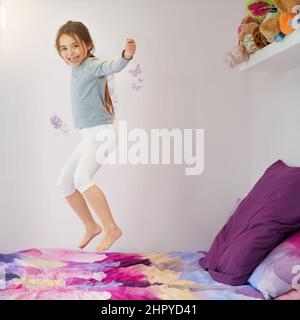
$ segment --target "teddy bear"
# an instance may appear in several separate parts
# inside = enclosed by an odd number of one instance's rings
[[[241,25],[241,29],[239,33],[238,39],[238,43],[240,47],[245,48],[246,52],[250,55],[261,49],[269,44],[267,40],[261,32],[260,32],[259,28],[260,24],[259,23],[254,21],[255,22],[244,23]]]
[[[224,55],[225,62],[228,66],[233,68],[249,59],[250,55],[254,53],[269,44],[265,37],[262,34],[259,29],[260,21],[248,15],[246,15],[242,20],[240,25],[238,28],[238,42],[235,48],[230,52],[226,52],[225,57]]]
[[[276,6],[274,4],[273,6],[265,18],[261,23],[259,29],[260,27],[260,32],[264,35],[268,42],[271,43],[275,41],[275,39],[276,35],[280,33],[280,25],[279,21],[280,13]]]
[[[275,41],[279,42],[283,40],[286,36],[294,32],[297,27],[297,16],[300,12],[300,0],[272,0],[274,1],[274,5],[276,6],[280,13],[279,20],[280,32],[276,34],[275,39]]]
[[[228,52],[225,53],[224,58],[225,63],[230,67],[233,68],[249,59],[249,55],[246,51],[245,48],[237,44],[233,49],[232,51]],[[255,21],[255,19],[251,17],[245,12],[244,17],[241,22],[237,29],[237,36],[241,32],[242,26],[247,23],[249,23]]]

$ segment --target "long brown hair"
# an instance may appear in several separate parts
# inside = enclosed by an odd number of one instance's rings
[[[57,50],[59,55],[62,57],[60,50],[60,37],[64,34],[72,37],[77,42],[76,35],[81,43],[84,42],[86,46],[91,46],[87,53],[87,57],[95,57],[92,53],[95,49],[90,33],[86,26],[82,22],[69,20],[69,21],[60,27],[57,33],[55,43],[56,50]],[[109,91],[107,80],[106,79],[105,88],[105,106],[108,112],[114,117],[115,117],[114,107],[113,106]]]

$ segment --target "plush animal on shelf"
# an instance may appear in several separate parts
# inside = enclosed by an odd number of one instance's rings
[[[268,44],[267,40],[264,37],[259,30],[259,21],[249,16],[247,16],[242,19],[240,26],[238,28],[238,42],[235,48],[231,52],[227,52],[224,57],[225,63],[232,68],[248,60],[250,55],[254,53]]]
[[[225,62],[229,67],[233,68],[249,59],[249,55],[246,50],[246,49],[237,45],[231,52],[226,52],[224,58]]]
[[[224,56],[224,60],[227,65],[232,68],[233,68],[249,59],[249,55],[246,51],[245,48],[237,44],[233,49],[231,52],[226,52]],[[245,12],[244,17],[241,22],[237,29],[237,36],[241,32],[243,25],[251,22],[258,21],[253,18],[247,15],[247,12]]]
[[[259,24],[255,23],[256,22],[252,22],[242,26],[241,32],[239,34],[239,46],[245,48],[246,52],[250,55],[263,48],[269,44],[267,40],[264,36],[260,31],[259,28]]]
[[[275,38],[278,33],[280,33],[280,25],[279,21],[280,13],[275,5],[273,5],[273,6],[265,18],[260,25],[260,31],[265,37],[269,43],[275,42]]]
[[[294,32],[296,27],[295,22],[297,20],[296,16],[300,13],[300,0],[272,0],[274,1],[274,5],[276,6],[280,13],[279,19],[280,31],[275,37],[275,40],[278,42],[282,41],[286,36]]]
[[[295,30],[298,30],[300,27],[300,14],[297,14],[292,20],[290,23],[292,28]]]
[[[260,24],[260,21],[259,20],[254,18],[250,16],[245,12],[245,15],[242,20],[238,28],[238,35],[242,30],[243,26],[249,23],[253,22],[259,24]]]
[[[256,19],[260,22],[262,22],[265,18],[269,12],[273,5],[273,0],[248,0],[246,4],[246,9],[248,13],[251,17]]]
[[[251,55],[273,42],[275,41],[279,42],[287,35],[300,28],[300,0],[247,0],[246,7],[245,16],[238,29],[238,42],[236,46],[232,51],[225,54],[225,63],[231,67],[234,67],[248,60]]]

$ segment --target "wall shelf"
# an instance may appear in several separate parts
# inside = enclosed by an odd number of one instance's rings
[[[243,63],[238,67],[240,71],[271,72],[284,72],[295,69],[300,67],[300,28],[291,34],[286,37],[282,42],[277,43],[275,42],[262,49],[258,51],[250,57],[249,61]]]

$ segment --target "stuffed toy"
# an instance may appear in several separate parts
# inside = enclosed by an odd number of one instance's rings
[[[300,1],[298,0],[273,0],[274,4],[278,9],[281,13],[289,13],[298,14],[300,9]]]
[[[231,52],[226,52],[224,58],[225,62],[229,67],[233,68],[249,59],[249,55],[244,47],[239,45],[239,43],[238,43]],[[242,30],[243,25],[244,25],[251,22],[257,22],[257,20],[248,15],[245,11],[244,16],[237,30],[237,35],[239,35],[239,34]]]
[[[245,48],[246,52],[250,55],[261,49],[269,44],[267,40],[264,36],[260,31],[259,28],[259,24],[254,22],[252,22],[243,25],[239,34],[239,46]]]
[[[241,47],[237,45],[231,52],[226,52],[224,58],[225,62],[229,67],[233,68],[249,59],[249,55],[244,47]]]
[[[244,47],[241,46],[240,47],[238,43],[231,52],[226,52],[224,58],[225,63],[230,67],[233,68],[249,59],[249,55],[246,51]],[[244,16],[237,30],[237,36],[241,32],[243,25],[251,22],[258,21],[248,15],[245,11]]]
[[[280,13],[279,22],[280,28],[280,32],[275,36],[275,40],[278,42],[282,41],[285,37],[295,31],[295,21],[297,21],[297,17],[296,17],[300,12],[300,0],[272,0],[274,1],[274,5],[276,6]]]
[[[232,51],[225,54],[225,63],[231,67],[234,67],[248,60],[249,56],[271,43],[275,41],[279,42],[287,35],[300,28],[300,0],[247,0],[245,15],[238,29],[238,42],[236,46]]]
[[[298,30],[300,27],[300,14],[297,14],[292,20],[290,23],[292,28],[295,30]]]
[[[262,22],[266,17],[273,5],[273,0],[263,0],[265,1],[259,0],[248,0],[246,4],[246,9],[251,17],[256,19],[260,22]]]
[[[259,24],[260,22],[260,21],[246,14],[242,20],[238,28],[238,34],[242,31],[242,27],[247,24],[253,22]]]
[[[260,25],[260,31],[265,37],[269,43],[275,42],[275,38],[278,33],[280,33],[280,25],[279,21],[280,13],[275,5],[273,5],[273,6],[265,18]]]
[[[233,68],[242,63],[248,60],[250,55],[254,53],[268,44],[267,40],[264,37],[259,30],[259,20],[256,19],[250,16],[245,16],[241,22],[240,26],[238,28],[238,42],[235,48],[231,52],[227,52],[224,57],[225,63],[229,66]]]

